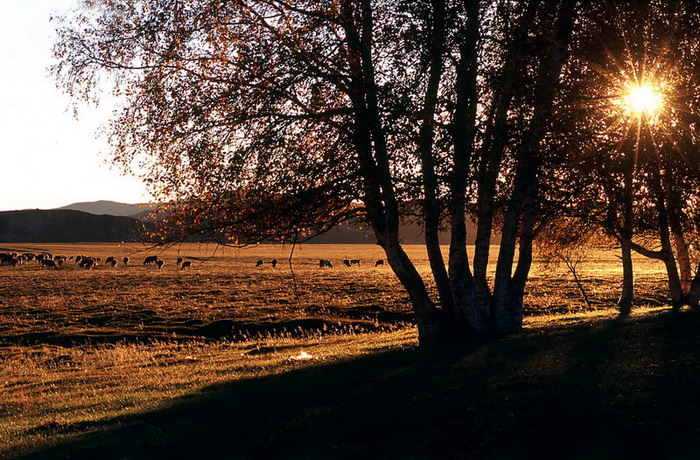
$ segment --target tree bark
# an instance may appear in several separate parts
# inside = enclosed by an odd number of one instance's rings
[[[419,274],[399,243],[399,209],[394,193],[378,107],[371,50],[372,26],[372,14],[370,1],[362,0],[360,11],[355,10],[356,1],[344,0],[342,4],[343,29],[346,35],[347,54],[350,77],[349,95],[355,112],[354,121],[353,141],[359,160],[364,189],[364,199],[368,217],[380,246],[384,249],[390,266],[408,294],[415,314],[421,345],[430,345],[444,341],[445,333],[440,324],[439,315]]]
[[[522,327],[522,310],[524,291],[532,259],[532,241],[534,234],[534,225],[537,217],[539,196],[538,178],[541,173],[540,144],[545,135],[562,69],[567,57],[573,29],[577,0],[563,0],[560,5],[551,40],[538,69],[535,91],[533,116],[521,147],[516,151],[517,159],[514,189],[506,211],[497,266],[492,307],[492,324],[498,334],[508,334],[520,331]],[[515,276],[511,276],[515,251],[516,240],[519,228],[521,229],[519,265],[516,270]]]
[[[659,233],[661,244],[661,249],[662,259],[666,268],[672,305],[672,308],[679,309],[683,304],[684,300],[683,291],[675,259],[673,252],[669,228],[669,215],[666,203],[666,197],[661,183],[660,172],[652,172],[657,214]]]
[[[453,156],[453,169],[450,186],[451,199],[450,204],[450,222],[451,234],[449,256],[449,275],[454,303],[453,317],[457,327],[464,330],[468,335],[479,336],[486,334],[488,328],[487,321],[488,312],[477,303],[474,281],[469,264],[467,249],[466,210],[466,195],[468,171],[472,159],[476,130],[476,119],[478,98],[477,81],[479,28],[480,22],[480,5],[478,0],[465,0],[465,7],[467,14],[467,21],[460,40],[460,58],[457,68],[456,84],[455,91],[457,95],[456,105],[451,127],[451,133],[454,145]]]
[[[479,174],[477,208],[477,229],[474,258],[474,279],[477,296],[483,309],[488,309],[491,296],[486,274],[489,261],[490,248],[495,212],[495,201],[497,180],[501,167],[504,150],[508,141],[508,115],[511,107],[515,89],[520,81],[524,57],[527,51],[526,43],[540,0],[531,0],[517,26],[506,56],[502,73],[499,78],[499,87],[500,91],[489,116],[488,125],[484,143],[482,147]]]
[[[439,85],[442,77],[445,42],[445,0],[432,0],[432,36],[429,51],[429,70],[428,81],[424,98],[421,119],[421,124],[418,136],[418,148],[422,169],[424,198],[423,203],[424,225],[424,236],[429,262],[438,291],[441,305],[447,316],[454,316],[453,296],[447,271],[440,246],[439,234],[441,211],[441,205],[438,195],[438,180],[435,168],[435,159],[433,149],[433,144],[435,125],[435,110],[437,105]]]
[[[621,294],[617,303],[621,317],[627,317],[630,315],[633,303],[634,295],[634,276],[631,243],[631,238],[626,235],[622,235],[619,239],[621,246],[621,255],[623,274],[623,278]]]
[[[689,295],[693,278],[691,265],[688,245],[686,241],[685,234],[681,220],[683,200],[673,183],[673,181],[666,172],[663,176],[665,193],[667,199],[668,219],[671,234],[680,272],[680,280],[683,297],[687,298]]]

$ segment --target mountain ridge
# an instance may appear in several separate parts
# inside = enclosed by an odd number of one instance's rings
[[[33,209],[0,212],[0,242],[124,242],[138,241],[140,237],[158,216],[149,216],[158,206],[153,204],[132,204],[103,200],[74,203],[59,208],[44,210]],[[376,240],[369,230],[358,225],[345,224],[338,226],[323,234],[317,236],[306,242],[308,244],[376,244]],[[406,224],[401,227],[400,238],[403,244],[424,244],[422,225],[417,224]],[[468,244],[474,244],[476,229],[472,223],[468,222]],[[449,232],[440,232],[440,244],[449,244]],[[499,239],[495,236],[491,242],[497,244]]]

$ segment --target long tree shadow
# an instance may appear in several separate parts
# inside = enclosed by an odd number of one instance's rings
[[[209,389],[203,394],[178,400],[154,412],[116,419],[55,446],[38,450],[26,458],[360,458],[694,458],[700,446],[696,390],[700,381],[700,350],[700,315],[690,313],[527,334],[491,343],[478,348],[450,347],[393,351],[336,364],[310,368],[276,376],[258,378]]]

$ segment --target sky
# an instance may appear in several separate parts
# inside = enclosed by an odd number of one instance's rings
[[[104,105],[97,107],[79,107],[79,119],[74,118],[69,98],[58,90],[48,70],[53,63],[52,51],[55,24],[49,21],[50,16],[64,12],[75,6],[78,0],[0,0],[0,176],[0,211],[22,209],[49,209],[77,202],[103,200],[137,203],[150,201],[145,186],[136,177],[124,177],[119,169],[109,164],[108,145],[105,139],[98,136],[97,130],[108,121],[113,108]]]

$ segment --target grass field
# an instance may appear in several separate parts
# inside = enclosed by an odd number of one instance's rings
[[[473,350],[418,351],[408,301],[387,266],[374,268],[374,261],[383,257],[377,246],[306,245],[295,249],[292,276],[287,260],[290,248],[263,246],[242,250],[183,244],[161,252],[130,245],[3,245],[0,249],[72,255],[131,257],[133,266],[84,270],[70,263],[59,270],[40,269],[35,261],[16,269],[0,266],[0,456],[112,458],[192,457],[204,452],[219,458],[333,458],[384,453],[390,457],[440,458],[501,455],[518,458],[518,451],[500,443],[529,403],[550,404],[543,400],[552,384],[561,398],[595,396],[594,407],[621,404],[633,425],[654,422],[658,408],[640,408],[639,400],[663,406],[664,393],[649,390],[655,365],[673,368],[679,374],[664,384],[694,385],[697,375],[680,378],[682,366],[697,365],[697,343],[689,325],[699,323],[693,313],[668,318],[662,314],[666,297],[661,265],[639,258],[636,266],[640,316],[629,322],[609,324],[619,287],[619,264],[613,253],[595,250],[580,271],[593,302],[593,311],[584,306],[573,281],[563,268],[534,266],[526,302],[526,334]],[[667,333],[665,327],[684,331],[687,349],[648,337]],[[427,276],[427,261],[422,246],[408,246],[408,251]],[[167,262],[161,270],[139,264],[146,255],[157,255]],[[686,423],[678,453],[694,444]],[[604,439],[611,452],[626,445],[624,437]],[[174,260],[180,255],[193,262],[191,270],[178,270]],[[362,266],[347,268],[339,263],[346,258],[362,258]],[[319,258],[332,259],[335,268],[319,270]],[[448,395],[462,391],[467,393],[451,408]],[[280,261],[277,266],[254,267],[258,259]],[[567,411],[589,403],[566,401]],[[572,430],[586,430],[580,420],[573,422]],[[544,424],[544,413],[534,417]]]

